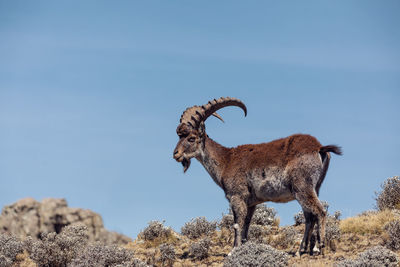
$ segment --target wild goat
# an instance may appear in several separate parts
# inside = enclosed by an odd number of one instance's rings
[[[233,211],[235,235],[234,246],[239,246],[247,240],[249,225],[256,205],[266,201],[281,202],[288,202],[296,199],[300,204],[303,210],[306,222],[305,232],[300,247],[300,254],[307,252],[309,242],[315,223],[319,224],[317,239],[321,254],[324,246],[325,235],[326,212],[318,197],[319,190],[327,172],[330,159],[330,152],[341,155],[341,149],[335,145],[322,146],[314,136],[299,134],[294,135],[267,143],[242,145],[235,148],[227,148],[210,139],[205,131],[205,121],[211,114],[223,120],[215,111],[227,106],[239,106],[247,116],[247,109],[243,102],[235,98],[223,97],[202,106],[194,106],[186,109],[181,116],[177,131],[179,138],[173,156],[175,160],[182,163],[185,173],[190,166],[191,158],[195,158],[203,165],[215,182],[223,189]],[[312,247],[309,251],[312,255]]]

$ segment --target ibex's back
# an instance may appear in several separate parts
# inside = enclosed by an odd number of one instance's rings
[[[247,113],[246,107],[240,100],[232,98],[220,98],[202,106],[196,106],[189,108],[182,114],[177,133],[180,139],[174,151],[174,158],[183,165],[185,171],[189,168],[191,157],[199,160],[216,183],[222,187],[231,205],[235,223],[235,238],[234,245],[237,246],[247,239],[248,229],[256,204],[266,201],[285,202],[296,199],[302,206],[306,221],[306,229],[300,249],[303,253],[307,249],[314,223],[318,223],[320,229],[318,237],[321,250],[324,246],[325,224],[326,213],[318,198],[319,189],[328,169],[330,157],[329,151],[341,155],[340,147],[334,146],[323,146],[312,136],[299,134],[267,143],[252,145],[244,145],[233,148],[225,148],[209,138],[205,131],[204,122],[209,116],[213,115],[221,119],[219,115],[215,113],[218,109],[231,105],[241,107]]]
[[[244,165],[249,169],[258,168],[262,168],[270,166],[275,167],[284,167],[291,161],[303,155],[307,154],[318,153],[322,146],[315,137],[309,135],[298,134],[276,140],[269,143],[242,145],[232,149],[232,154],[231,161],[237,163]]]

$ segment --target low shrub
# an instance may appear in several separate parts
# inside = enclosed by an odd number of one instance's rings
[[[284,249],[286,249],[295,245],[299,237],[299,232],[292,226],[288,226],[286,227],[282,227],[279,234],[277,236],[273,241],[272,239],[272,243],[274,247],[278,247]]]
[[[364,252],[360,253],[358,258],[353,260],[350,259],[346,259],[335,264],[336,267],[366,267],[370,266],[373,267],[377,266],[394,267],[398,266],[399,262],[399,257],[395,253],[384,247],[380,246],[375,247],[371,248]]]
[[[385,241],[385,246],[392,250],[400,250],[400,220],[396,220],[389,223],[385,226],[385,229],[388,235],[387,239]]]
[[[211,244],[211,240],[207,237],[205,238],[204,238],[199,241],[195,242],[191,245],[189,249],[189,253],[196,259],[200,260],[205,258],[208,257],[209,249]]]
[[[160,260],[164,263],[172,263],[175,259],[176,255],[175,250],[173,245],[169,244],[161,244],[159,248],[161,256],[160,255]]]
[[[294,223],[295,221],[294,225],[298,226],[297,225],[305,224],[305,219],[303,211],[300,211],[294,215]]]
[[[334,215],[333,216],[336,220],[340,220],[341,215],[342,215],[341,211],[335,211]]]
[[[400,177],[398,176],[393,176],[395,177],[391,177],[384,181],[384,182],[381,186],[382,191],[378,192],[376,192],[376,206],[378,210],[382,211],[386,209],[400,209]]]
[[[185,224],[181,229],[182,236],[183,235],[188,237],[191,239],[196,239],[202,236],[210,236],[215,231],[217,226],[217,222],[211,222],[207,221],[205,217],[199,217],[194,219],[193,219],[189,222],[185,223]]]
[[[120,264],[113,265],[112,267],[151,267],[139,259],[135,258],[128,262],[124,262]],[[82,267],[84,267],[83,265]],[[108,265],[107,267],[109,267]]]
[[[65,252],[65,254],[67,261],[73,260],[71,259],[76,256],[79,250],[80,250],[87,245],[89,240],[88,229],[85,225],[71,225],[63,228],[60,234],[58,234],[56,238],[56,242],[60,249]]]
[[[272,247],[268,245],[251,242],[247,242],[239,247],[234,248],[229,256],[225,258],[223,267],[239,267],[246,266],[259,267],[272,266],[277,267],[284,266],[288,266],[288,254],[284,252],[277,250]]]
[[[3,255],[0,255],[0,266],[3,267],[11,267],[13,263],[10,259]]]
[[[11,267],[13,263],[12,260],[7,257],[3,255],[0,255],[0,266],[3,267]]]
[[[173,231],[169,228],[164,226],[163,222],[157,221],[150,221],[147,226],[139,235],[141,238],[147,241],[151,241],[156,239],[159,238],[165,238],[171,235]]]
[[[40,240],[35,240],[32,238],[28,237],[25,242],[25,248],[30,253],[29,257],[39,266],[65,266],[73,260],[77,255],[86,245],[88,241],[87,227],[83,225],[73,225],[64,227],[63,231],[58,235],[54,232],[42,235]]]
[[[23,242],[22,242],[16,237],[12,235],[6,234],[0,234],[0,266],[11,266],[15,260],[16,256],[21,253],[23,252]]]
[[[267,227],[255,224],[251,224],[249,228],[248,235],[248,239],[249,241],[262,242],[264,238],[264,237],[268,235],[270,231]]]
[[[252,218],[251,223],[252,225],[269,226],[278,226],[279,224],[279,218],[275,216],[277,213],[274,208],[266,206],[265,204],[261,204],[257,205]],[[233,213],[232,215],[232,210],[230,209],[228,214],[223,214],[222,218],[219,224],[218,225],[221,229],[224,228],[231,230],[233,230],[234,220]]]
[[[275,225],[275,226],[279,225],[279,220],[280,219],[276,218],[276,213],[277,214],[274,208],[270,207],[268,207],[264,204],[261,204],[257,205],[253,216],[251,222],[251,224],[255,224],[263,226],[271,225]]]
[[[223,214],[222,218],[219,224],[218,225],[220,229],[224,228],[230,230],[234,229],[233,228],[234,222],[234,218],[232,213],[231,212],[227,214]]]
[[[113,245],[108,246],[97,243],[88,245],[85,249],[81,251],[75,259],[71,262],[70,267],[81,267],[104,266],[114,267],[119,266],[137,266],[138,261],[135,261],[134,256],[132,251]]]
[[[326,221],[325,234],[325,238],[327,242],[330,242],[334,240],[339,240],[341,236],[340,223],[339,219],[336,218],[338,217],[332,216],[328,216]],[[317,228],[317,226],[314,227]]]

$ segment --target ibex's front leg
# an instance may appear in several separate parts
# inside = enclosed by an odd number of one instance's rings
[[[245,226],[246,218],[248,211],[247,205],[245,201],[242,197],[238,195],[235,195],[230,198],[230,204],[233,212],[234,218],[234,230],[235,232],[234,247],[239,247],[242,243],[242,239],[246,233],[245,232]]]

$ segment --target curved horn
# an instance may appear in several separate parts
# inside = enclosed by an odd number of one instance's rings
[[[246,117],[247,115],[247,109],[244,103],[238,99],[229,97],[220,97],[222,98],[212,100],[208,102],[208,104],[201,106],[204,111],[204,116],[202,117],[202,121],[205,121],[208,117],[212,115],[218,110],[225,107],[230,106],[235,106],[240,107],[244,112]]]
[[[194,107],[187,108],[182,114],[180,119],[180,123],[188,124],[194,128],[196,128],[204,115],[204,111],[201,107],[197,106],[192,106]]]
[[[215,111],[212,115],[220,120],[224,123],[224,121],[222,117],[216,112]]]
[[[247,115],[247,109],[243,102],[238,99],[234,98],[226,97],[221,97],[221,98],[210,101],[205,105],[201,106],[194,106],[186,109],[181,116],[180,123],[184,123],[194,128],[198,128],[201,122],[206,120],[209,116],[213,115],[223,121],[221,117],[215,112],[223,107],[230,106],[237,106],[244,110],[245,116]]]

